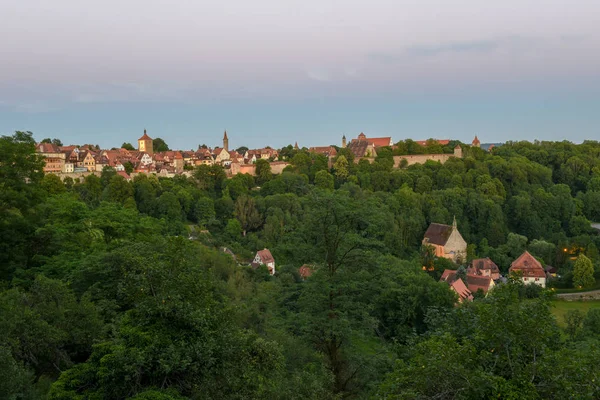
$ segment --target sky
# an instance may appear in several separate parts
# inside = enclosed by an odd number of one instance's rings
[[[35,139],[58,137],[66,144],[94,143],[106,148],[137,140],[146,128],[151,137],[162,137],[172,148],[195,149],[199,144],[219,145],[226,128],[232,147],[279,147],[296,142],[301,146],[340,144],[342,135],[392,136],[395,141],[403,139],[450,138],[469,142],[477,134],[483,143],[511,140],[600,140],[600,0],[587,0],[121,0],[0,0],[0,134],[10,134],[16,130],[33,131]]]

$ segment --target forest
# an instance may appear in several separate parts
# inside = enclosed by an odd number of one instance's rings
[[[600,399],[600,310],[569,314],[564,326],[551,314],[555,289],[572,289],[575,259],[586,256],[594,265],[594,280],[600,281],[600,233],[590,224],[600,221],[600,142],[509,142],[488,151],[462,144],[464,157],[393,169],[394,154],[451,152],[456,144],[419,146],[407,139],[393,148],[379,148],[375,162],[355,161],[349,150],[340,148],[330,169],[326,157],[288,146],[279,153],[291,163],[281,175],[272,175],[268,161],[257,161],[256,176],[237,175],[228,180],[221,166],[199,166],[190,177],[161,178],[139,174],[130,183],[110,168],[79,181],[41,172],[44,161],[36,155],[34,138],[28,131],[0,137],[0,398],[5,399],[381,399]],[[460,268],[446,259],[431,259],[420,243],[431,222],[451,224],[454,218],[468,246],[466,263],[475,258],[490,257],[505,275],[512,261],[525,250],[559,271],[548,290],[532,290],[513,278],[493,289],[487,296],[457,305],[457,297],[439,277],[444,268]],[[249,266],[257,250],[268,248],[276,261],[276,274]],[[303,265],[311,272],[308,276],[299,274]]]

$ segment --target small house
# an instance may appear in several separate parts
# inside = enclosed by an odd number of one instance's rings
[[[546,272],[539,261],[527,251],[526,251],[514,261],[509,269],[509,273],[517,274],[525,284],[529,284],[534,283],[543,287],[546,287]]]
[[[253,261],[254,264],[262,265],[266,265],[271,275],[274,275],[275,271],[275,261],[271,253],[268,249],[264,248],[264,249],[257,252]]]

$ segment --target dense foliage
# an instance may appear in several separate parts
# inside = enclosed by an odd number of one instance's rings
[[[456,141],[439,150],[433,142],[424,147],[407,140],[394,149],[381,149],[375,162],[354,162],[352,154],[343,148],[329,165],[326,157],[287,147],[285,153],[292,165],[274,177],[267,162],[257,165],[257,176],[238,175],[228,180],[220,166],[200,166],[190,175],[168,179],[138,174],[130,183],[110,169],[78,181],[40,173],[43,162],[36,156],[32,134],[19,132],[0,141],[0,399],[168,399],[201,398],[327,399],[379,397],[409,399],[532,398],[599,398],[600,314],[592,310],[587,315],[571,313],[563,330],[551,314],[551,292],[529,289],[512,280],[471,303],[455,306],[456,298],[445,283],[437,282],[441,270],[459,266],[434,258],[420,247],[423,234],[430,222],[451,223],[455,216],[462,234],[469,244],[468,259],[490,256],[505,274],[512,260],[527,249],[545,264],[558,268],[556,287],[591,286],[598,276],[600,239],[589,223],[600,220],[600,143],[508,143],[489,152],[463,145],[464,158],[393,169],[393,155],[452,151]],[[254,269],[248,266],[257,250],[269,247],[277,263],[275,277],[264,267]],[[305,264],[312,275],[302,278],[298,269]]]

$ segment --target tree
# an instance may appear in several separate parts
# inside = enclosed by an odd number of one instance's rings
[[[53,174],[46,174],[42,180],[41,183],[42,188],[50,195],[60,194],[65,192],[66,190],[65,186],[62,181],[57,175]]]
[[[334,188],[334,177],[329,172],[325,170],[321,170],[316,173],[315,178],[315,186],[316,186],[323,189],[329,190],[333,190]]]
[[[243,155],[244,154],[248,151],[248,147],[244,146],[239,146],[241,147],[238,147],[235,151],[238,153]]]
[[[31,250],[27,244],[27,238],[34,228],[34,220],[29,217],[35,215],[35,207],[43,200],[44,192],[40,185],[43,175],[43,168],[44,162],[35,152],[35,143],[31,132],[16,132],[13,136],[0,136],[0,274],[0,278],[9,278],[16,267],[22,268],[26,266]]]
[[[569,336],[570,340],[575,340],[580,331],[585,318],[585,316],[580,310],[574,309],[576,310],[568,310],[564,318],[566,324],[565,331]]]
[[[334,169],[334,173],[336,177],[339,181],[343,181],[347,179],[349,174],[348,165],[348,161],[345,156],[342,155],[338,157],[338,158],[334,164],[333,169]]]
[[[123,168],[124,166],[125,171],[127,174],[131,174],[134,170],[134,165],[129,161],[125,161],[127,162],[123,163]]]
[[[153,148],[154,152],[161,152],[170,151],[170,149],[165,141],[161,138],[156,138],[154,139],[153,140]]]
[[[262,159],[256,160],[256,181],[258,185],[262,185],[272,179],[271,164],[267,161]]]
[[[102,200],[109,201],[124,204],[126,200],[134,197],[134,191],[132,185],[128,182],[120,175],[113,175],[110,179],[109,183],[106,187],[102,193]]]
[[[593,286],[595,282],[594,273],[594,268],[591,260],[583,254],[580,254],[575,262],[573,270],[573,286],[583,288]]]
[[[243,236],[246,236],[247,231],[257,228],[261,225],[262,219],[257,209],[256,208],[254,199],[246,195],[242,195],[236,200],[234,214],[237,219],[240,223],[242,227]]]
[[[124,142],[121,146],[121,148],[131,151],[133,151],[135,150],[134,146],[130,143],[128,142]]]

